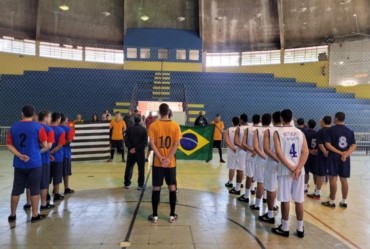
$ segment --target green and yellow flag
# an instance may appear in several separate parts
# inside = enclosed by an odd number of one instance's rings
[[[211,160],[213,152],[213,144],[214,126],[205,126],[193,127],[185,126],[181,126],[182,138],[176,154],[176,158],[182,160]]]

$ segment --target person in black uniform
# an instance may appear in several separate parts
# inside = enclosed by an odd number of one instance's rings
[[[205,117],[203,112],[201,111],[200,110],[199,115],[196,119],[194,125],[195,126],[205,126],[209,125],[208,121]]]
[[[316,166],[318,150],[317,140],[316,136],[317,136],[316,130],[315,132],[316,122],[312,119],[308,121],[308,129],[304,131],[304,132],[308,146],[309,152],[309,156],[307,161],[305,165],[305,193],[307,193],[308,189],[309,175]],[[316,184],[316,179],[314,178],[315,186]]]
[[[141,124],[141,116],[135,116],[134,119],[135,124],[127,129],[126,134],[125,140],[125,144],[128,149],[128,154],[126,168],[125,170],[124,183],[125,188],[129,188],[131,184],[131,180],[133,173],[133,168],[136,162],[138,165],[138,169],[139,173],[138,178],[138,185],[137,189],[141,190],[145,188],[144,184],[145,164],[145,149],[147,145],[148,138],[147,131]]]

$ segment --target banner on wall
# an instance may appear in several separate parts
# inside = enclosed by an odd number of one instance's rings
[[[176,154],[176,158],[182,160],[202,160],[206,161],[208,160],[212,160],[213,150],[213,144],[214,126],[194,127],[185,126],[181,126],[182,138]]]

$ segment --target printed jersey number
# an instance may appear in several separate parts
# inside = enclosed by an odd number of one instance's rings
[[[317,143],[316,139],[312,139],[311,142],[311,148],[316,148],[317,144]]]
[[[348,144],[347,142],[347,138],[343,136],[342,135],[339,139],[339,147],[343,149],[347,148]]]
[[[171,137],[167,136],[165,137],[161,136],[160,139],[160,148],[164,148],[169,149],[171,146]]]
[[[27,135],[23,133],[22,132],[19,136],[20,138],[20,142],[19,146],[23,148],[27,146],[25,144],[27,137]]]
[[[298,157],[295,144],[294,143],[291,145],[290,154],[293,159],[294,158]]]

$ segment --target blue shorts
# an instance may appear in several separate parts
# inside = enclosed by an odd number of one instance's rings
[[[59,184],[62,182],[63,172],[63,162],[51,162],[50,167],[50,179],[49,183],[55,185]]]
[[[328,174],[329,163],[330,164],[329,158],[325,157],[322,153],[319,152],[317,156],[317,160],[315,165],[311,170],[311,171],[314,175],[321,176],[327,176]]]
[[[305,167],[305,174],[310,174],[308,173],[312,172],[312,168],[313,170],[316,166],[317,162],[317,156],[311,155],[311,153],[308,157],[308,158],[304,167]]]
[[[331,153],[329,156],[330,163],[329,168],[329,175],[332,176],[338,176],[344,178],[349,178],[350,176],[351,167],[350,166],[350,158],[346,158],[348,159],[344,162],[341,160],[341,156],[336,154]]]
[[[71,158],[64,158],[63,163],[63,176],[68,176],[72,175],[71,166]]]
[[[50,177],[50,165],[48,164],[43,164],[42,167],[42,173],[40,187],[41,190],[48,189],[49,185]]]
[[[13,183],[12,196],[18,196],[24,193],[24,191],[26,187],[30,189],[30,192],[31,196],[36,196],[40,194],[40,184],[42,172],[42,167],[38,167],[38,168],[25,169],[15,168],[14,171],[14,179]]]

